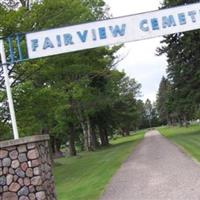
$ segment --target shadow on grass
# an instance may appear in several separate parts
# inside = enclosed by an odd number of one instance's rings
[[[140,138],[136,139],[132,141],[125,141],[121,143],[115,144],[110,144],[108,148],[115,148],[129,144],[133,143],[131,144],[136,143],[137,145],[138,142],[142,140],[143,139],[138,139]]]
[[[123,141],[115,144],[110,143],[108,146],[100,147],[96,150],[98,151],[105,150],[113,148],[116,148],[127,145],[128,144],[134,144],[135,143],[136,144],[140,142],[143,138],[141,137],[142,138],[137,137],[139,138],[134,138],[127,141]],[[132,136],[128,136],[127,138],[130,137],[134,137]],[[116,140],[118,140],[122,139],[120,138],[118,139]],[[124,139],[126,139],[126,138],[125,136]]]
[[[172,134],[174,135],[166,135],[167,138],[173,138],[184,137],[199,136],[200,136],[200,131],[190,131],[192,132],[188,132],[180,133],[182,132],[174,133]]]
[[[58,162],[55,161],[59,159],[55,159],[53,162],[53,167],[59,167],[64,165]]]
[[[164,129],[160,128],[157,129],[161,134],[167,138],[171,139],[180,138],[185,138],[193,136],[196,137],[200,136],[200,126],[191,126],[187,127],[167,127],[169,128],[165,127]]]
[[[116,144],[110,144],[107,146],[99,147],[94,151],[88,151],[90,152],[83,151],[78,153],[77,156],[73,157],[66,156],[61,158],[56,159],[55,159],[53,163],[54,167],[58,168],[65,164],[63,164],[58,161],[61,159],[61,160],[64,159],[80,159],[86,156],[97,153],[101,153],[101,152],[105,151],[109,150],[108,151],[113,149],[114,150],[118,148],[122,148],[123,146],[130,145],[131,145],[132,143],[133,147],[137,145],[143,138],[134,138],[131,140],[130,138],[130,141],[123,141]]]

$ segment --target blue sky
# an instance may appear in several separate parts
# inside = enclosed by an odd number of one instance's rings
[[[118,64],[117,68],[120,70],[124,70],[127,74],[129,76],[136,79],[140,83],[143,85],[141,90],[142,94],[141,99],[145,100],[148,98],[153,101],[155,101],[160,81],[162,76],[166,74],[166,68],[167,64],[165,56],[155,56],[156,48],[160,46],[160,42],[163,38],[157,38],[153,39],[129,43],[126,43],[124,47],[119,51],[119,55],[126,57]],[[110,11],[113,15],[115,17],[126,15],[133,14],[155,10],[157,10],[160,5],[160,0],[139,0],[141,1],[125,0],[121,1],[117,0],[104,0],[110,6]]]

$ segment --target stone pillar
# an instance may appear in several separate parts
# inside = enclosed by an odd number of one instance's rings
[[[40,136],[35,136],[22,138],[18,140],[12,140],[0,142],[0,200],[56,200],[55,192],[54,179],[52,174],[50,154],[49,153],[49,135],[42,135]]]

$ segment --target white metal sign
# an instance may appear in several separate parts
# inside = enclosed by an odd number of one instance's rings
[[[109,45],[133,41],[156,37],[164,35],[198,29],[200,28],[200,3],[193,4],[166,9],[150,12],[134,15],[110,19],[108,20],[100,21],[77,25],[43,31],[30,33],[26,34],[26,38],[29,58],[36,58],[59,54],[69,52]]]

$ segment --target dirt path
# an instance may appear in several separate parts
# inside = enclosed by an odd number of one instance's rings
[[[200,165],[197,164],[174,145],[156,131],[151,131],[145,134],[145,139],[141,142],[133,153],[129,158],[122,166],[115,176],[114,176],[100,200],[200,200]]]

